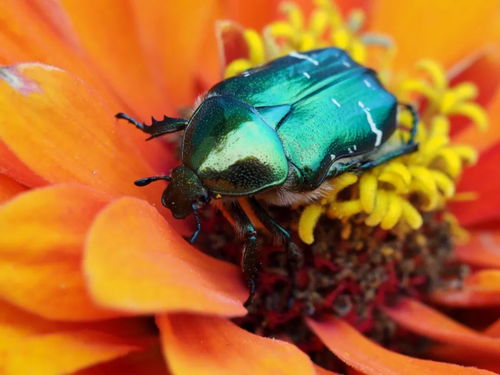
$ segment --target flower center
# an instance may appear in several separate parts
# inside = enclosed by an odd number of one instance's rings
[[[322,217],[316,225],[315,243],[304,247],[304,261],[298,269],[290,268],[286,253],[281,245],[274,243],[270,236],[266,238],[261,250],[261,266],[257,293],[248,309],[248,315],[235,320],[239,325],[250,331],[264,336],[285,339],[294,343],[314,358],[326,355],[327,351],[321,342],[310,331],[303,318],[309,316],[333,315],[344,319],[371,338],[394,348],[396,343],[404,351],[401,333],[393,322],[382,313],[379,307],[396,302],[400,295],[420,299],[437,289],[458,288],[469,269],[453,260],[453,247],[452,224],[443,219],[444,211],[435,211],[423,214],[423,223],[419,228],[402,231],[399,227],[387,230],[374,226],[366,225],[362,214],[354,215],[347,220],[333,219]],[[234,229],[214,210],[207,219],[206,230],[199,240],[203,249],[211,255],[238,263],[242,244],[234,241]],[[277,220],[293,233],[300,212],[284,208],[274,208],[271,212]],[[396,332],[398,340],[393,342]]]

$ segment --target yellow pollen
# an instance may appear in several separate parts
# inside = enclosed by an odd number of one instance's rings
[[[389,81],[387,77],[397,77],[390,64],[395,51],[390,38],[363,30],[365,15],[361,10],[354,10],[344,18],[335,4],[330,0],[316,0],[314,9],[308,18],[295,3],[285,2],[281,9],[285,16],[284,20],[274,22],[265,27],[261,34],[249,29],[245,30],[243,36],[249,50],[248,57],[232,61],[226,68],[224,77],[231,77],[253,67],[291,52],[333,46],[344,49],[359,63],[373,67],[379,72],[379,77],[390,90],[396,94],[401,102],[410,102],[424,109],[419,111],[420,122],[416,139],[419,144],[418,151],[397,158],[363,173],[345,173],[328,181],[332,188],[319,200],[304,207],[298,225],[298,233],[303,242],[310,244],[314,242],[314,230],[322,215],[347,223],[348,219],[354,216],[360,217],[367,226],[378,226],[387,230],[399,226],[401,230],[418,229],[423,223],[422,213],[443,209],[448,201],[474,199],[473,195],[467,193],[456,195],[456,184],[464,167],[474,164],[477,160],[477,151],[468,146],[453,144],[450,135],[452,116],[465,116],[481,130],[486,129],[488,121],[485,110],[474,101],[477,96],[477,89],[472,83],[464,82],[452,86],[443,67],[433,60],[427,59],[417,62],[414,74],[399,81]],[[399,127],[388,142],[401,142],[408,139],[413,117],[406,111],[400,111],[398,121]],[[463,239],[467,236],[450,214],[445,217],[457,237]],[[343,228],[342,235],[347,235],[352,228],[347,225]],[[373,44],[384,47],[380,49],[372,49]]]

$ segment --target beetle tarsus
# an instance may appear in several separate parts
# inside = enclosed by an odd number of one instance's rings
[[[189,241],[192,245],[196,241],[201,230],[201,221],[197,207],[196,208],[195,203],[192,204],[193,214],[195,219],[196,225],[196,229],[195,231],[189,239]]]
[[[146,125],[136,120],[128,115],[124,113],[120,112],[121,113],[118,113],[114,116],[118,119],[123,119],[127,121],[135,126],[139,129],[143,131],[145,131]]]
[[[418,112],[415,107],[411,104],[402,102],[398,102],[399,105],[403,107],[411,113],[412,117],[412,128],[410,131],[410,139],[408,140],[408,144],[414,144],[418,128],[419,117]]]
[[[300,268],[303,266],[304,262],[304,257],[302,249],[292,241],[289,241],[286,246],[287,254],[288,261],[290,265],[290,268],[295,270]]]
[[[249,296],[245,302],[244,303],[244,307],[247,308],[251,306],[254,300],[256,293],[257,286],[256,284],[256,280],[247,280],[247,286],[249,290]]]

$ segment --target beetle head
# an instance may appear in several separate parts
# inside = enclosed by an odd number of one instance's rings
[[[194,171],[182,165],[175,168],[172,172],[171,181],[162,196],[162,204],[171,210],[174,217],[178,219],[182,219],[206,205],[210,202],[210,197],[207,191]]]

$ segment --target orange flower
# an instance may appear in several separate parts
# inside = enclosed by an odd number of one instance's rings
[[[432,339],[434,345],[425,352],[426,358],[436,358],[457,364],[418,359],[389,350],[363,337],[346,318],[312,316],[305,319],[307,326],[336,357],[336,368],[322,369],[291,341],[266,338],[245,330],[229,319],[247,315],[243,303],[248,295],[238,267],[201,253],[181,237],[189,232],[189,223],[174,220],[159,204],[161,185],[140,189],[130,183],[140,177],[167,173],[176,163],[172,145],[158,141],[145,143],[142,134],[115,121],[114,114],[122,110],[140,118],[170,114],[192,105],[194,97],[219,79],[216,41],[210,30],[217,19],[227,18],[258,29],[277,19],[278,1],[124,1],[110,0],[90,4],[66,0],[5,0],[0,7],[0,89],[0,311],[0,365],[5,374],[308,374],[331,374],[333,370],[370,374],[450,374],[485,374],[500,370],[500,323],[494,323],[500,302],[500,233],[497,228],[500,187],[494,178],[500,155],[500,90],[500,59],[496,48],[500,37],[498,2],[487,0],[472,5],[468,0],[403,2],[384,0],[342,2],[345,13],[357,5],[365,9],[370,29],[392,36],[399,49],[394,63],[399,73],[409,72],[414,62],[425,56],[448,66],[465,61],[455,81],[472,80],[480,89],[479,103],[488,108],[491,125],[485,136],[463,123],[453,139],[473,146],[482,153],[480,163],[465,172],[459,190],[478,193],[478,200],[453,204],[460,223],[470,229],[471,241],[456,250],[457,258],[477,269],[460,289],[437,291],[428,298],[433,304],[451,307],[459,322],[413,298],[403,297],[396,304],[380,303],[375,307],[410,332]],[[481,308],[483,316],[467,315],[464,307]],[[239,43],[235,58],[249,52]],[[311,2],[303,1],[308,10]]]

